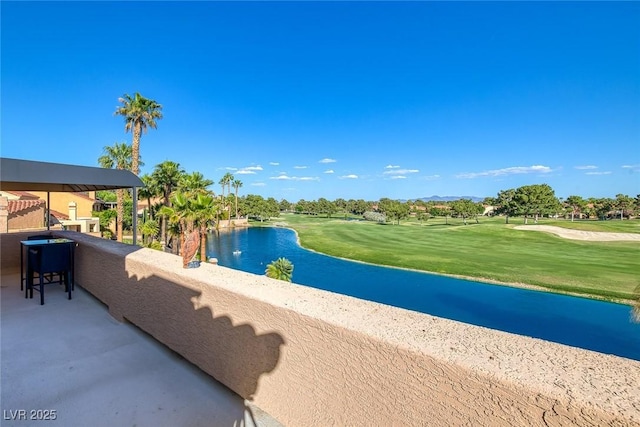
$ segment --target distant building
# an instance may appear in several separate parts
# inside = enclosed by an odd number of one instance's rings
[[[24,230],[41,229],[45,227],[45,221],[46,209],[45,202],[32,194],[25,192],[16,192],[0,191],[0,228],[0,232],[5,232]]]
[[[46,192],[0,191],[0,232],[10,232],[43,229],[47,227],[46,216]],[[94,208],[102,209],[102,204],[84,193],[50,193],[50,229],[67,229],[100,236],[99,219],[91,216]],[[69,212],[68,215],[61,212]]]

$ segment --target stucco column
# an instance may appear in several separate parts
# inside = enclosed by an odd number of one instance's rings
[[[68,205],[69,209],[69,219],[72,221],[76,221],[77,219],[77,205],[75,202],[71,201]]]

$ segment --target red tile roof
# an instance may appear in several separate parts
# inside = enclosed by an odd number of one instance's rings
[[[68,215],[52,209],[50,209],[50,215],[54,217],[59,220],[69,220],[69,216]]]
[[[21,199],[19,200],[8,200],[8,213],[11,214],[17,213],[31,208],[45,205],[45,200],[25,200]]]
[[[14,195],[19,197],[21,199],[39,199],[39,197],[31,193],[24,191],[6,191],[6,192]]]

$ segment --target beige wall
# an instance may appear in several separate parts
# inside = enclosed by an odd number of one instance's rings
[[[73,201],[77,204],[77,218],[88,218],[92,217],[92,212],[94,201],[68,192],[50,192],[50,209],[69,215],[69,203]],[[29,191],[33,194],[46,201],[47,199],[47,192]]]
[[[44,204],[25,209],[24,209],[19,212],[10,214],[8,216],[8,226],[9,230],[41,229],[45,227],[45,206]]]
[[[126,318],[245,398],[250,398],[261,408],[288,426],[363,425],[420,425],[439,426],[462,425],[640,425],[640,362],[578,349],[447,320],[207,264],[197,269],[183,269],[178,256],[67,232],[55,232],[77,240],[76,282],[103,301],[116,319]],[[4,235],[0,237],[3,273],[16,256],[4,257],[7,248],[17,246]]]

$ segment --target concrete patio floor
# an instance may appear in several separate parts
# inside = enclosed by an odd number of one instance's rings
[[[19,274],[2,275],[0,283],[0,355],[1,375],[0,426],[66,426],[281,426],[276,420],[222,385],[133,325],[115,321],[108,313],[107,307],[77,285],[71,301],[60,285],[48,285],[45,290],[45,305],[40,306],[37,291],[32,299],[25,299],[19,284]],[[31,420],[31,415],[46,415],[55,412],[55,420],[45,421]]]

